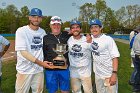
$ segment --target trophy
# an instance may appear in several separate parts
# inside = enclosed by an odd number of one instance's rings
[[[64,54],[67,52],[66,47],[68,45],[64,44],[58,43],[60,44],[56,44],[56,48],[52,50],[54,50],[58,55],[57,57],[53,59],[53,68],[66,69],[67,69],[66,59],[65,58],[63,55]]]

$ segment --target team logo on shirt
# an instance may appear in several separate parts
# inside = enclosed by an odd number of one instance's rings
[[[33,45],[32,43],[31,48],[32,49],[36,50],[36,51],[41,49],[43,46],[44,45],[40,42],[42,42],[42,38],[39,36],[34,36],[32,40]]]
[[[93,41],[91,45],[92,50],[93,54],[98,55],[99,57],[99,52],[97,50],[99,46],[97,45],[99,44]]]
[[[76,52],[80,52],[82,49],[81,45],[75,44],[72,46],[72,50]]]
[[[92,49],[93,50],[97,50],[99,46],[97,45],[99,44],[93,41],[91,45]]]
[[[34,44],[38,44],[42,42],[42,38],[38,36],[34,36],[32,40],[32,41]]]
[[[76,57],[79,58],[79,57],[83,57],[83,53],[80,53],[80,52],[82,49],[81,45],[75,44],[72,46],[72,51],[70,51],[70,55],[72,55],[73,57]],[[73,51],[73,52],[72,51]]]

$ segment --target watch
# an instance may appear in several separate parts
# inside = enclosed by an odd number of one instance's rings
[[[117,71],[112,71],[112,73],[116,73],[117,75]]]
[[[3,52],[6,52],[8,50],[3,50]]]

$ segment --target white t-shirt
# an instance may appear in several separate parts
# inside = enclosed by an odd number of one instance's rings
[[[112,63],[113,63],[112,59],[116,57],[119,57],[120,55],[117,47],[115,42],[114,41],[110,36],[107,36],[103,34],[102,35],[98,36],[100,37],[94,38],[92,35],[93,41],[91,45],[92,52],[93,58],[93,69],[95,73],[96,74],[102,78],[110,77],[112,73],[113,68]]]
[[[31,62],[25,58],[20,54],[20,50],[26,50],[35,57],[40,60],[43,61],[43,49],[42,51],[43,43],[43,38],[45,34],[46,36],[46,32],[42,29],[40,28],[36,31],[32,30],[28,25],[26,26],[24,26],[17,29],[16,33],[15,48],[16,52],[17,50],[17,63],[16,68],[19,73],[26,74],[33,74],[41,72],[43,72],[43,67],[39,66],[39,65],[32,62]]]
[[[7,39],[0,35],[0,51],[1,53],[3,49],[3,45],[8,45],[10,43]],[[0,58],[0,62],[2,60],[1,56]]]
[[[140,31],[136,36],[134,42],[134,44],[132,48],[133,48],[134,54],[139,55],[140,55]]]
[[[91,53],[90,46],[91,44],[86,42],[86,38],[87,37],[83,36],[79,39],[78,40],[73,38],[73,36],[71,36],[68,41],[68,46],[69,54],[68,52],[70,64],[70,71],[71,77],[78,77],[82,76],[85,77],[89,77],[91,74]]]

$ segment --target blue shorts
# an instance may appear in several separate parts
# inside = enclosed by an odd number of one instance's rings
[[[70,89],[70,73],[69,69],[65,69],[67,70],[46,70],[45,73],[46,84],[46,88],[47,88],[49,93],[54,93],[59,89],[63,91],[69,91]]]

